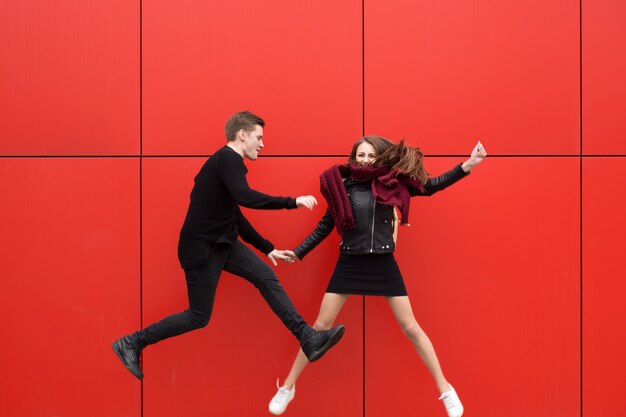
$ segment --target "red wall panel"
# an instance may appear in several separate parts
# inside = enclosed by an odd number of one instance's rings
[[[468,415],[493,416],[574,416],[580,413],[580,371],[579,160],[566,158],[507,158],[489,160],[461,182],[433,197],[412,199],[411,228],[400,228],[397,257],[417,319],[432,340],[447,378],[457,389]],[[368,416],[415,416],[417,406],[420,415],[443,415],[444,411],[433,381],[412,346],[402,334],[384,299],[366,299],[366,408]],[[450,168],[459,160],[450,158],[427,159],[427,167],[435,175]]]
[[[623,260],[624,238],[626,231],[626,223],[623,214],[626,209],[626,199],[621,192],[626,186],[626,180],[623,174],[626,167],[626,158],[586,158],[583,163],[583,393],[583,416],[596,416],[600,415],[617,416],[623,414],[622,395],[620,388],[621,378],[626,372],[626,359],[623,353],[626,346],[626,338],[622,330],[626,324],[626,306],[623,301],[626,285],[624,278],[626,271]]]
[[[224,272],[218,288],[212,319],[206,328],[152,346],[144,351],[144,415],[151,417],[179,414],[194,416],[216,415],[227,416],[256,416],[266,414],[269,401],[275,392],[275,378],[285,378],[298,347],[297,342],[270,310],[255,288],[244,280]],[[144,229],[144,325],[187,307],[184,273],[178,265],[176,254],[178,234],[184,218],[194,177],[206,158],[147,158],[144,162],[143,215]],[[347,326],[345,339],[322,360],[309,368],[299,382],[297,398],[290,407],[291,412],[304,416],[335,414],[361,417],[363,400],[362,383],[362,299],[357,297],[348,302],[338,320]],[[315,320],[321,299],[337,256],[338,235],[334,235],[302,263],[277,266],[276,272],[295,305],[309,323]],[[254,188],[276,195],[290,195],[315,194],[320,200],[318,176],[322,169],[343,159],[323,158],[297,159],[261,158],[254,163],[248,162],[250,183]],[[303,209],[287,211],[266,211],[246,210],[246,215],[260,233],[270,239],[279,248],[292,248],[311,231],[325,211],[322,200],[313,213]],[[342,389],[344,400],[338,405],[334,392]]]
[[[419,143],[429,154],[457,154],[466,152],[465,145],[468,139],[481,139],[490,144],[489,151],[493,154],[575,154],[579,153],[580,119],[579,6],[578,2],[559,0],[547,3],[539,0],[520,2],[443,1],[429,2],[401,1],[393,3],[367,0],[364,4],[365,110],[365,131],[395,138],[406,137],[411,143]]]
[[[143,153],[153,155],[206,154],[225,142],[223,128],[228,116],[240,110],[251,110],[267,120],[267,154],[340,154],[362,131],[362,117],[361,1],[339,2],[327,0],[313,2],[253,2],[242,0],[223,2],[188,1],[183,8],[173,0],[160,0],[143,3]]]
[[[139,2],[120,0],[107,1],[81,0],[3,0],[0,4],[0,112],[2,119],[0,126],[0,155],[67,155],[138,154],[139,147]]]
[[[139,162],[135,159],[21,159],[0,159],[0,193],[3,197],[0,220],[0,245],[2,249],[0,267],[0,312],[4,318],[3,341],[0,347],[3,380],[0,392],[0,415],[18,417],[57,415],[70,417],[123,415],[140,417],[140,385],[128,376],[109,346],[122,330],[139,325]]]
[[[626,27],[623,22],[626,15],[626,2],[616,0],[598,2],[583,1],[583,39],[582,44],[583,70],[583,150],[585,154],[626,154],[626,149],[626,81],[623,76],[626,71]]]

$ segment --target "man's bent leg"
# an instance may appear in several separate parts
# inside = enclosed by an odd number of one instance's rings
[[[211,317],[217,284],[231,247],[222,245],[211,253],[207,266],[203,269],[190,269],[185,271],[189,305],[188,309],[182,312],[171,315],[157,322],[150,325],[136,333],[139,343],[139,347],[143,349],[146,345],[156,343],[162,340],[204,327],[208,324]]]
[[[318,360],[333,346],[342,338],[345,330],[342,325],[338,325],[329,330],[316,331],[305,322],[293,305],[272,269],[241,242],[236,241],[230,255],[223,269],[247,280],[257,287],[270,307],[286,326],[299,340],[304,353],[311,362]]]
[[[258,289],[265,300],[272,310],[281,320],[288,329],[300,340],[306,336],[314,331],[304,320],[298,312],[288,296],[285,292],[277,277],[268,264],[264,262],[250,249],[239,241],[236,241],[224,266],[224,270],[245,279],[254,285]]]
[[[219,250],[214,250],[211,254],[207,265],[204,269],[190,270],[185,270],[189,303],[189,308],[185,311],[168,316],[158,322],[152,324],[143,329],[119,339],[112,344],[112,348],[128,370],[139,379],[143,379],[143,373],[140,364],[140,352],[149,344],[154,344],[161,340],[203,327],[207,325],[211,315],[217,284],[224,264],[230,250],[229,246],[221,246]]]

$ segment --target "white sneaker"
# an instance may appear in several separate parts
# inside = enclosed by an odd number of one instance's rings
[[[279,415],[283,413],[286,409],[290,401],[292,401],[295,395],[295,384],[291,390],[289,390],[284,386],[279,388],[279,380],[277,379],[276,383],[278,390],[272,399],[269,404],[269,412],[275,415]]]
[[[439,400],[443,400],[443,402],[449,417],[461,417],[464,411],[464,408],[454,388],[450,384],[450,390],[440,395]]]

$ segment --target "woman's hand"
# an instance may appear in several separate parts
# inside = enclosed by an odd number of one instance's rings
[[[296,254],[292,251],[288,250],[286,250],[282,253],[289,259],[284,260],[284,262],[289,263],[289,264],[294,262],[298,259]]]
[[[290,257],[284,253],[288,251],[283,251],[275,249],[268,253],[267,256],[273,264],[274,266],[278,266],[277,265],[276,259],[279,259],[285,262],[290,263],[294,261],[290,261]]]
[[[470,171],[479,164],[480,164],[487,155],[487,153],[484,147],[480,141],[478,142],[472,151],[469,159],[462,164],[462,168],[466,173]]]

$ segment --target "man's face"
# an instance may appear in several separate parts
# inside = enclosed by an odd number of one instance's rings
[[[243,131],[243,137],[242,150],[245,158],[252,160],[256,160],[260,151],[264,147],[263,140],[263,128],[259,125],[255,125],[254,129],[248,132]]]

